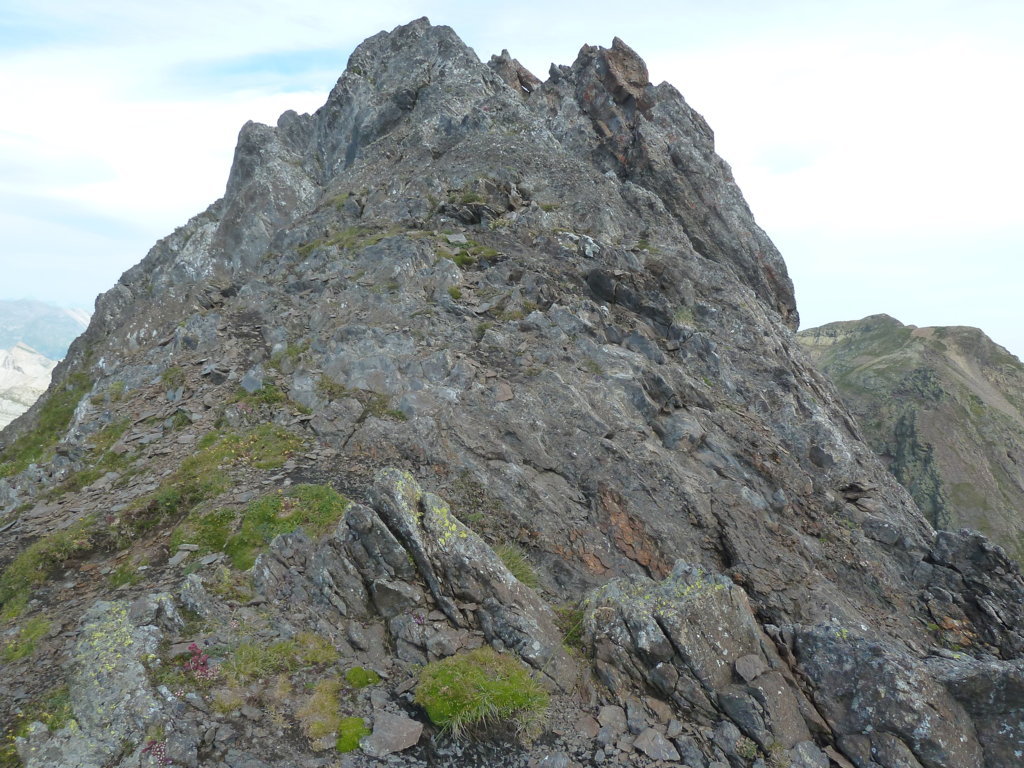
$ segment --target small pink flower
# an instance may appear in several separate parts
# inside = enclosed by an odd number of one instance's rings
[[[141,750],[141,754],[148,754],[159,765],[165,766],[174,764],[166,755],[166,742],[162,741],[151,740],[147,742],[146,746]]]
[[[191,672],[196,679],[205,680],[215,680],[219,675],[219,671],[217,667],[209,665],[209,656],[203,652],[196,643],[192,643],[188,649],[192,654],[191,658],[184,662],[183,666],[185,670]]]

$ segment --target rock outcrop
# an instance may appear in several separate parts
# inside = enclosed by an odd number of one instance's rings
[[[866,439],[936,528],[954,529],[965,527],[981,531],[1005,548],[1020,563],[1024,553],[1024,364],[977,329],[962,327],[908,327],[885,315],[802,330],[798,337],[816,363],[831,377],[844,401],[856,417]]]
[[[59,708],[66,661],[80,658],[97,616],[127,601],[130,633],[163,640],[122,702],[158,701],[155,712],[128,705],[121,753],[103,752],[109,766],[156,758],[187,766],[328,765],[344,750],[346,765],[555,765],[825,766],[1003,768],[1024,744],[1015,692],[1024,642],[1024,582],[1016,565],[982,536],[936,531],[859,435],[829,382],[808,363],[794,337],[797,313],[782,258],[754,222],[705,123],[669,84],[651,85],[643,61],[622,42],[591,48],[541,82],[505,52],[482,64],[452,31],[421,19],[360,44],[323,109],[242,129],[225,197],[164,240],[99,300],[90,326],[57,369],[49,394],[0,436],[0,598],[5,662],[0,704],[23,760],[41,768],[77,758],[66,732],[89,725],[79,693]],[[486,645],[515,657],[550,697],[550,713],[535,743],[502,724],[466,743],[431,727],[414,694],[420,667]]]

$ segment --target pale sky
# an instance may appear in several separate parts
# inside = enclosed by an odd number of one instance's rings
[[[237,132],[248,118],[272,124],[286,108],[309,113],[322,105],[353,48],[365,37],[424,15],[453,27],[483,60],[505,48],[543,79],[551,62],[571,64],[583,43],[608,46],[617,34],[647,60],[653,82],[670,81],[708,121],[758,221],[781,250],[793,278],[804,327],[884,312],[912,325],[975,325],[1024,358],[1024,311],[1018,293],[1024,285],[1024,108],[1020,95],[1024,64],[1024,3],[1019,0],[683,0],[626,5],[595,0],[586,3],[364,2],[305,0],[179,0],[173,4],[119,0],[0,0],[0,298],[33,298],[86,309],[157,241],[223,194]]]

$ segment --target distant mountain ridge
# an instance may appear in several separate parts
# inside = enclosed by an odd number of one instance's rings
[[[976,528],[1003,545],[1018,561],[1024,560],[1024,364],[975,327],[918,327],[903,324],[884,314],[855,321],[833,323],[799,332],[798,338],[818,365],[830,375],[871,444],[937,528]]]
[[[60,307],[34,300],[0,300],[0,349],[10,349],[21,342],[48,358],[58,360],[64,357],[68,347],[87,327],[90,315],[82,309]]]
[[[52,370],[57,364],[55,360],[49,359],[25,344],[17,343],[11,350],[0,349],[0,430],[29,408],[48,387]]]

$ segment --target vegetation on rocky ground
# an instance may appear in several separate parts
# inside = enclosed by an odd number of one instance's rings
[[[290,489],[266,495],[250,503],[241,518],[238,532],[228,538],[223,545],[223,551],[227,552],[234,566],[244,570],[252,567],[256,557],[277,535],[293,532],[301,527],[313,538],[321,536],[342,517],[350,502],[328,486],[318,485],[300,485]],[[218,529],[219,521],[211,521],[206,530],[211,540]]]
[[[312,740],[320,739],[329,734],[337,732],[341,720],[339,695],[342,685],[339,679],[333,677],[319,681],[314,688],[313,692],[303,708],[299,710],[298,715],[305,735]]]
[[[0,619],[12,619],[22,612],[33,587],[45,582],[59,566],[72,557],[86,555],[98,547],[123,548],[141,536],[192,511],[200,504],[226,491],[230,484],[229,468],[235,463],[268,470],[279,467],[303,445],[303,439],[281,427],[267,424],[242,432],[211,432],[199,442],[198,452],[184,460],[177,470],[165,479],[157,490],[137,501],[112,523],[91,515],[35,541],[16,556],[0,575]],[[319,535],[343,513],[346,501],[329,489],[301,486],[275,500],[273,496],[252,506],[231,546],[233,560],[250,566],[256,552],[278,533],[294,530],[301,525],[308,526],[313,535]],[[208,544],[218,544],[220,516],[209,520],[199,517],[199,526]],[[112,440],[115,429],[98,439],[101,446]]]
[[[567,648],[578,653],[584,650],[583,632],[585,617],[585,611],[578,605],[566,604],[555,607],[556,624],[562,633],[563,641]]]
[[[494,546],[494,551],[512,575],[525,586],[535,590],[539,585],[539,578],[536,571],[528,559],[524,550],[516,544],[507,543]]]
[[[46,399],[39,412],[36,428],[19,437],[0,454],[0,477],[8,477],[25,470],[29,465],[46,459],[66,432],[76,409],[83,396],[90,390],[92,383],[85,374],[77,373],[69,376],[63,386],[59,388]]]
[[[336,750],[341,753],[351,752],[357,749],[363,737],[370,735],[371,731],[367,727],[363,718],[355,716],[341,718],[338,729],[338,736],[336,742]]]
[[[88,516],[62,530],[54,532],[36,541],[23,550],[7,567],[0,576],[0,619],[9,619],[20,615],[26,604],[32,588],[46,581],[55,569],[71,557],[91,550],[94,545],[95,519]]]
[[[359,689],[377,684],[381,682],[381,678],[379,674],[373,670],[360,667],[352,667],[345,672],[345,681],[353,688]]]
[[[11,722],[0,725],[0,768],[18,768],[23,765],[15,749],[15,739],[26,735],[28,727],[35,722],[41,722],[51,731],[57,731],[64,727],[73,717],[69,688],[64,685],[52,689],[39,698],[25,705]]]
[[[58,498],[65,494],[75,492],[92,484],[109,472],[119,472],[123,478],[130,474],[129,469],[136,456],[126,451],[117,452],[110,449],[130,426],[130,419],[123,418],[109,424],[90,437],[91,450],[84,460],[84,468],[72,474],[62,483],[48,490],[45,496],[48,500]]]
[[[225,546],[232,533],[232,528],[237,516],[235,510],[223,508],[207,512],[193,511],[173,530],[169,543],[171,552],[176,551],[183,545],[199,547],[196,551],[200,555],[224,551]]]
[[[185,459],[176,471],[167,478],[154,493],[139,500],[124,516],[124,530],[120,534],[118,544],[123,545],[166,521],[172,521],[193,510],[200,504],[226,491],[230,485],[229,469],[236,464],[262,469],[278,468],[303,445],[300,437],[277,425],[265,424],[243,432],[210,432],[200,440],[197,453]]]
[[[392,406],[391,398],[387,395],[359,389],[349,389],[335,382],[326,376],[322,376],[317,383],[317,390],[319,394],[329,400],[334,401],[350,398],[356,399],[364,408],[358,420],[362,421],[371,416],[378,418],[403,421],[407,420],[406,414]]]
[[[234,684],[240,684],[253,680],[264,680],[280,672],[334,663],[338,658],[338,652],[326,637],[310,632],[302,632],[291,638],[268,643],[253,640],[241,642],[230,651],[222,667],[226,678]]]
[[[643,87],[645,67],[617,40],[611,50],[588,47],[546,87],[565,109],[498,84],[507,58],[481,65],[444,29],[421,22],[366,44],[324,111],[244,131],[227,197],[167,240],[100,305],[95,328],[96,409],[52,446],[61,456],[1,486],[5,528],[0,594],[20,617],[0,628],[12,656],[12,696],[0,698],[0,724],[66,674],[82,710],[81,740],[105,751],[89,764],[122,765],[188,754],[194,763],[318,765],[359,746],[372,714],[377,735],[362,744],[392,765],[459,762],[539,764],[552,757],[581,764],[626,739],[633,762],[774,764],[770,738],[801,746],[798,762],[828,762],[815,743],[898,749],[907,743],[946,766],[979,764],[1000,744],[977,734],[1018,725],[1010,715],[972,722],[954,689],[979,690],[974,660],[921,658],[934,639],[923,634],[960,622],[964,651],[986,659],[985,696],[1001,697],[1023,644],[1019,584],[1000,552],[964,534],[930,532],[899,487],[872,460],[825,384],[790,349],[797,315],[781,258],[753,222],[702,121],[668,88]],[[823,711],[846,707],[855,727],[814,717],[778,717],[746,743],[737,680],[750,680],[771,712],[799,713],[810,695]],[[557,727],[538,747],[454,744],[448,735],[532,735],[548,704],[550,690],[561,725],[595,717],[604,731]],[[495,548],[522,584],[556,586],[571,605],[555,611],[535,592],[515,586],[484,544],[515,541],[528,548]],[[97,432],[117,398],[111,376],[127,381],[131,435]],[[96,480],[126,446],[138,447],[131,488]],[[792,657],[763,637],[765,614],[790,622]],[[348,141],[359,162],[340,161],[348,132],[373,123],[388,128],[371,143]],[[43,746],[56,764],[84,764],[65,735]],[[437,727],[422,745],[423,724],[406,717],[410,691]],[[59,505],[37,503],[88,455]],[[453,151],[451,106],[474,104]],[[359,499],[358,516],[332,488],[301,483],[332,483]],[[41,615],[61,628],[32,645]],[[70,542],[57,529],[91,513]],[[286,392],[317,408],[298,419]],[[667,691],[698,693],[695,713]],[[854,631],[826,624],[837,605]],[[259,379],[275,382],[249,395],[234,388]],[[386,237],[397,218],[419,232]],[[72,572],[35,592],[33,585],[64,568]],[[601,103],[600,137],[593,139],[594,101]],[[678,558],[729,569],[708,574]],[[867,496],[841,496],[854,478]],[[989,709],[1012,715],[1016,703],[1006,699]],[[993,611],[960,615],[983,600]],[[641,133],[629,128],[654,108]],[[906,713],[939,713],[927,723]]]
[[[226,678],[235,686],[253,680],[265,679],[280,672],[293,670],[299,665],[299,653],[294,640],[282,640],[267,644],[256,641],[242,642],[232,650],[222,666]]]
[[[261,388],[250,393],[240,387],[232,399],[232,402],[243,402],[252,404],[271,405],[275,405],[284,402],[288,399],[284,392],[275,384],[267,382]]]
[[[297,250],[300,255],[304,257],[309,255],[317,249],[334,247],[344,250],[353,250],[360,249],[374,245],[387,237],[397,234],[401,230],[395,229],[379,231],[372,227],[355,225],[328,234],[326,237],[317,239],[300,246]]]
[[[48,618],[40,616],[36,616],[26,621],[13,636],[0,644],[0,662],[9,662],[28,657],[34,653],[38,644],[47,634],[50,630],[52,625]]]
[[[516,732],[528,736],[534,733],[548,707],[549,697],[539,683],[531,677],[526,667],[515,657],[498,653],[487,646],[427,664],[420,672],[415,694],[415,701],[423,707],[432,722],[458,738],[470,732],[478,732],[492,726],[512,726]]]

